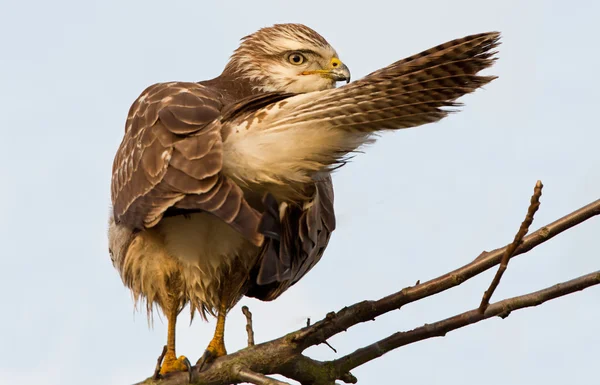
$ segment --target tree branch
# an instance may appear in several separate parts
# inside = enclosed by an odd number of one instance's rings
[[[539,291],[503,300],[488,306],[484,313],[477,308],[434,323],[425,325],[406,332],[399,332],[331,362],[338,372],[347,372],[392,350],[402,346],[433,337],[443,337],[449,332],[480,321],[497,316],[505,318],[514,310],[540,305],[547,301],[579,291],[592,286],[600,284],[600,270],[569,281],[557,284]]]
[[[485,292],[481,301],[479,309],[480,313],[484,313],[494,292],[498,286],[510,259],[514,254],[517,248],[521,243],[528,232],[534,218],[534,216],[540,205],[539,200],[542,194],[542,190],[543,186],[542,182],[538,180],[534,189],[534,193],[525,218],[520,227],[513,241],[506,249],[502,257],[499,268],[489,287]]]
[[[453,271],[428,281],[409,287],[376,301],[364,301],[345,308],[336,313],[329,313],[326,318],[299,332],[296,337],[305,348],[319,343],[359,323],[370,321],[381,315],[415,301],[431,296],[459,285],[471,278],[478,275],[499,263],[508,246],[488,252],[483,252],[474,260],[470,263]],[[565,231],[595,216],[600,214],[600,199],[599,199],[543,227],[526,237],[514,253],[513,257],[525,253]]]
[[[399,308],[404,305],[452,288],[500,263],[510,245],[490,252],[484,252],[469,264],[429,281],[405,288],[398,292],[375,301],[364,301],[331,313],[316,323],[277,339],[247,348],[217,359],[199,374],[197,369],[192,372],[192,384],[217,385],[234,384],[250,380],[248,375],[259,375],[252,381],[261,384],[269,380],[278,381],[265,376],[272,374],[279,374],[299,382],[303,385],[334,385],[337,379],[349,383],[355,383],[356,379],[349,370],[390,350],[409,343],[444,334],[449,331],[496,315],[507,316],[512,310],[540,304],[548,300],[600,283],[600,271],[535,293],[506,300],[490,305],[483,314],[476,309],[442,321],[406,332],[396,334],[335,361],[322,362],[314,360],[301,354],[307,348],[324,342],[329,338],[359,323],[369,321],[380,315]],[[524,237],[513,255],[523,254],[559,234],[600,213],[600,199]],[[149,378],[143,384],[182,385],[188,383],[188,373],[173,373],[158,381]]]

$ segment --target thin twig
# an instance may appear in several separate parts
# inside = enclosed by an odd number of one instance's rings
[[[242,366],[238,366],[233,369],[237,372],[236,376],[239,381],[246,382],[257,385],[290,385],[289,383],[280,381],[264,375],[259,373],[254,372],[246,368],[240,367]]]
[[[160,376],[160,371],[162,364],[162,362],[166,354],[167,350],[167,345],[164,345],[162,351],[157,360],[155,370],[151,379],[158,380]]]
[[[498,286],[510,260],[516,251],[518,246],[522,243],[524,237],[529,232],[529,228],[533,222],[534,216],[540,206],[540,202],[539,200],[542,194],[543,184],[539,179],[535,186],[533,195],[532,195],[526,216],[512,242],[506,249],[503,255],[498,269],[489,287],[485,292],[482,298],[479,309],[480,313],[484,313],[494,292]]]
[[[322,342],[329,347],[334,353],[337,353],[337,350],[331,345],[326,341]]]
[[[453,330],[496,316],[506,317],[512,311],[528,307],[540,305],[547,301],[579,291],[591,286],[600,284],[600,270],[592,273],[531,293],[504,300],[491,304],[484,313],[479,312],[479,308],[471,310],[444,320],[422,326],[406,332],[399,332],[368,346],[357,350],[332,362],[338,372],[346,372],[378,357],[396,348],[422,340],[434,337],[441,337]]]
[[[242,306],[242,311],[245,316],[247,321],[246,328],[248,339],[248,346],[253,346],[255,345],[253,328],[252,319],[252,314],[247,306]]]

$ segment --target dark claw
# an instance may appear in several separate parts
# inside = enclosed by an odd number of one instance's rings
[[[187,357],[185,357],[185,363],[188,369],[188,383],[192,383],[192,371],[193,365],[192,367],[191,363]]]
[[[210,351],[209,350],[205,350],[203,354],[197,362],[196,365],[198,369],[198,372],[201,372],[205,365],[210,363],[216,358],[214,354]]]

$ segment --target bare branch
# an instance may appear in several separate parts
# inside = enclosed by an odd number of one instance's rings
[[[246,329],[248,337],[248,346],[253,346],[255,345],[253,328],[252,321],[252,314],[247,306],[242,306],[242,311],[246,318],[247,323],[246,325]]]
[[[502,257],[500,265],[489,287],[485,292],[481,301],[479,309],[481,313],[484,313],[494,292],[498,286],[510,259],[512,257],[525,236],[528,232],[534,218],[534,216],[540,206],[540,202],[539,200],[542,194],[543,185],[541,181],[538,180],[535,187],[526,216],[512,242],[506,249]]]
[[[284,382],[271,378],[259,373],[254,372],[248,369],[238,366],[235,370],[237,371],[236,376],[238,380],[242,382],[246,382],[257,385],[291,385],[288,383]]]
[[[406,332],[399,332],[366,347],[359,349],[352,353],[333,361],[338,372],[346,372],[378,357],[396,348],[422,340],[434,337],[441,337],[450,331],[496,316],[507,317],[512,311],[528,307],[537,306],[547,301],[582,290],[591,286],[600,284],[600,270],[550,287],[539,291],[511,298],[489,305],[484,313],[479,312],[479,308],[430,324],[425,325]]]
[[[405,305],[449,289],[458,285],[498,264],[505,252],[508,246],[488,252],[483,252],[475,260],[468,264],[444,275],[411,287],[407,287],[395,293],[376,301],[364,301],[345,308],[336,313],[329,313],[326,318],[295,334],[296,341],[304,348],[318,344],[356,324],[372,320],[376,317]],[[513,256],[519,255],[527,252],[557,235],[595,216],[600,214],[600,199],[599,199],[565,216],[525,237]]]

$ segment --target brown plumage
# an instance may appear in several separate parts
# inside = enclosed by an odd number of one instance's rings
[[[138,299],[146,300],[149,312],[156,303],[169,318],[169,345],[162,373],[182,369],[174,350],[174,326],[177,313],[188,303],[202,314],[219,314],[217,331],[204,359],[224,354],[221,329],[226,312],[245,294],[265,301],[275,299],[305,275],[319,261],[335,227],[331,170],[344,163],[347,155],[371,140],[377,131],[412,127],[440,120],[458,105],[455,100],[494,79],[477,73],[491,65],[499,34],[487,33],[457,39],[395,63],[344,87],[334,88],[337,80],[349,79],[349,72],[325,39],[306,26],[285,23],[261,30],[244,39],[219,78],[197,83],[176,82],[156,84],[145,89],[129,111],[123,140],[114,160],[111,192],[113,207],[109,230],[110,255],[123,280]]]

